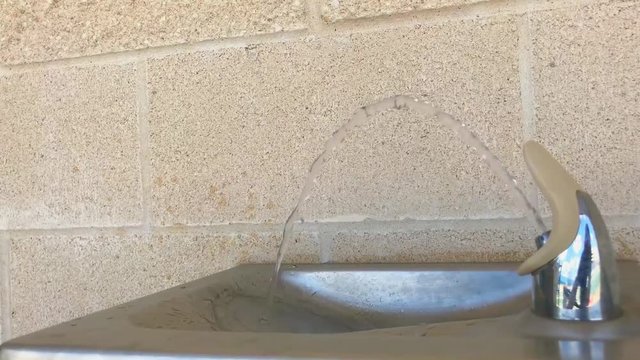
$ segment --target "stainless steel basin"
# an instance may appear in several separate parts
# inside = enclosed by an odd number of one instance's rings
[[[130,319],[134,325],[146,328],[160,328],[182,330],[316,333],[338,333],[466,319],[492,317],[515,313],[527,307],[531,287],[529,279],[521,277],[503,265],[467,265],[464,270],[455,265],[313,265],[285,267],[281,279],[281,286],[272,307],[268,306],[267,295],[271,265],[244,265],[188,285],[173,294],[165,293],[162,300],[131,313]]]
[[[286,266],[282,274],[282,282],[273,305],[268,307],[266,297],[272,265],[243,265],[226,271],[10,341],[2,346],[1,359],[98,358],[102,359],[128,357],[135,358],[334,358],[583,358],[635,358],[640,348],[640,282],[637,278],[638,268],[634,262],[619,262],[624,316],[614,321],[595,323],[570,323],[538,318],[529,312],[531,278],[515,275],[516,264],[330,265],[308,265]]]

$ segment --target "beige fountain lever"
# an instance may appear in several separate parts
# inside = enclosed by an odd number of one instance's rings
[[[534,141],[527,141],[523,147],[525,161],[536,183],[550,204],[552,212],[552,231],[549,238],[542,247],[520,265],[517,272],[522,275],[534,272],[554,259],[570,246],[576,237],[579,225],[579,205],[576,199],[577,191],[583,191],[575,180],[553,157],[544,147]]]

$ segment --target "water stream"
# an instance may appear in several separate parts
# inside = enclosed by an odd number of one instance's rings
[[[522,209],[529,220],[537,227],[538,233],[542,233],[547,230],[537,211],[531,204],[513,176],[509,173],[499,160],[477,136],[470,131],[464,123],[454,119],[451,115],[439,110],[430,104],[409,96],[399,95],[362,107],[355,112],[351,119],[333,133],[324,145],[324,149],[312,164],[295,206],[284,225],[282,240],[278,252],[267,302],[272,303],[274,294],[278,286],[281,265],[287,249],[291,242],[295,223],[303,221],[300,212],[302,204],[310,197],[311,192],[319,177],[323,166],[328,160],[330,155],[344,140],[350,132],[366,122],[369,118],[381,112],[393,109],[410,109],[427,118],[436,117],[442,124],[455,132],[462,142],[478,152],[481,158],[489,167],[509,188],[518,207]]]

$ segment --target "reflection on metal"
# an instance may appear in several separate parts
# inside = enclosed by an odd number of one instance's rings
[[[603,220],[595,204],[588,194],[578,191],[576,195],[580,211],[580,223],[576,237],[572,244],[554,260],[544,266],[533,274],[533,312],[541,316],[562,320],[596,321],[613,319],[621,315],[618,276],[613,248]],[[548,232],[536,238],[536,244],[539,248],[548,240]]]
[[[607,342],[599,341],[589,341],[567,340],[559,340],[557,345],[558,357],[563,360],[579,360],[614,359],[615,357],[613,351],[616,347],[610,346],[609,347]]]
[[[551,359],[566,360],[601,360],[625,358],[624,351],[614,342],[595,340],[570,340],[561,339],[553,341],[539,341],[540,348],[536,349],[536,354],[541,356],[544,355]]]
[[[369,313],[372,328],[384,327],[383,324],[399,326],[430,322],[436,319],[446,320],[461,319],[464,314],[476,313],[480,310],[497,314],[509,311],[513,304],[522,304],[526,298],[522,295],[530,293],[530,284],[514,272],[496,269],[479,271],[474,269],[452,271],[445,268],[426,271],[371,270],[299,272],[290,271],[283,275],[282,280],[287,287],[285,298],[298,298],[300,293],[316,293],[309,301],[323,307],[346,310],[363,315]]]

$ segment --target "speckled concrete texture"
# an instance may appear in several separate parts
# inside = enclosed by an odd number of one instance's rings
[[[435,9],[445,7],[449,7],[465,5],[486,1],[487,0],[400,0],[390,1],[368,0],[322,0],[321,11],[323,20],[327,22],[334,22],[339,20],[388,15],[399,13],[404,13],[417,10]]]
[[[65,321],[227,269],[242,263],[274,262],[279,238],[272,233],[251,232],[244,234],[225,234],[211,235],[194,233],[186,234],[169,234],[148,236],[124,234],[120,236],[45,236],[16,239],[12,241],[12,259],[10,269],[12,288],[12,333],[14,337]],[[315,243],[303,234],[292,248],[287,260],[293,262],[314,262],[316,258]]]
[[[533,228],[521,222],[510,224],[506,223],[496,228],[483,228],[477,227],[465,228],[456,224],[454,228],[440,227],[410,231],[399,229],[388,231],[376,232],[372,231],[363,233],[344,231],[319,235],[319,239],[330,242],[331,246],[330,258],[336,262],[360,263],[375,262],[482,262],[522,261],[535,251],[533,239],[537,235]]]
[[[634,227],[630,226],[611,229],[610,232],[611,238],[617,250],[618,258],[625,259],[630,259],[640,261],[640,223],[638,227]]]
[[[640,22],[639,18],[640,6],[639,2],[614,2],[604,5],[537,13],[532,15],[533,69],[537,123],[537,137],[567,168],[593,197],[604,214],[635,214],[640,210],[640,144],[640,69],[637,64],[640,57]]]
[[[41,61],[119,51],[194,42],[211,39],[259,34],[305,28],[304,2],[300,0],[200,1],[170,1],[156,0],[140,1],[118,0],[82,1],[7,0],[0,2],[0,62],[12,64]]]
[[[225,222],[283,222],[294,204],[308,168],[329,136],[359,107],[394,94],[412,94],[430,101],[462,120],[487,143],[519,180],[523,181],[524,172],[519,148],[521,143],[516,24],[507,18],[455,22],[437,26],[420,26],[308,41],[260,45],[244,48],[169,57],[149,62],[151,150],[152,154],[153,211],[157,224],[205,224]],[[379,218],[447,218],[508,217],[518,215],[505,189],[473,152],[461,144],[454,134],[432,120],[404,111],[389,113],[373,119],[357,135],[351,136],[329,163],[307,208],[309,218],[325,218],[350,214],[369,215]]]
[[[106,226],[137,224],[141,218],[140,197],[138,134],[135,92],[135,69],[131,66],[100,66],[85,68],[68,68],[30,72],[0,78],[0,154],[4,154],[0,168],[0,217],[10,229],[51,227]]]

